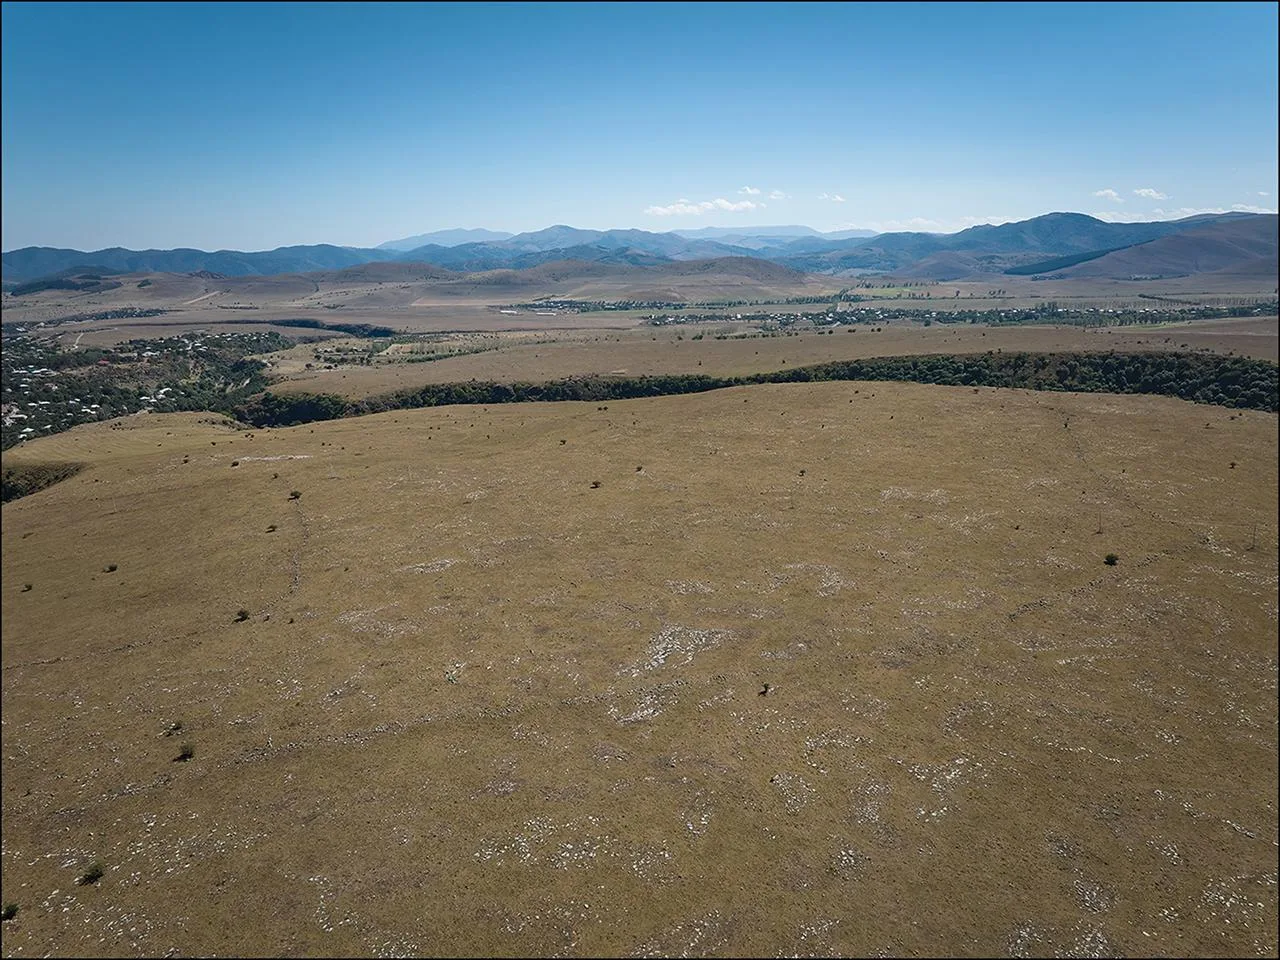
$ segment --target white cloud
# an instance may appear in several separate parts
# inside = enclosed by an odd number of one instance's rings
[[[1139,188],[1132,191],[1134,195],[1153,200],[1168,200],[1169,196],[1153,188]]]
[[[734,212],[763,209],[766,205],[748,200],[735,202],[722,198],[717,198],[713,200],[693,202],[685,198],[680,198],[675,203],[665,206],[655,205],[645,208],[644,213],[655,216],[698,215],[714,210],[720,210]]]
[[[1218,207],[1210,208],[1202,208],[1184,207],[1173,209],[1154,208],[1152,215],[1158,219],[1165,220],[1178,219],[1203,214],[1223,214],[1231,212],[1239,212],[1263,214],[1276,214],[1277,210],[1260,206],[1245,204],[1234,204],[1229,208]]]
[[[758,195],[762,192],[760,189],[749,186],[744,186],[738,190],[738,194],[753,195]]]
[[[1264,198],[1269,197],[1270,193],[1266,191],[1259,191],[1257,195]]]
[[[823,200],[827,200],[833,202],[842,203],[846,202],[845,198],[838,194],[829,194],[825,192],[819,196],[818,199]]]
[[[1011,222],[1018,218],[1003,216],[964,216],[954,220],[945,221],[923,217],[841,224],[837,226],[836,230],[855,229],[866,229],[881,233],[905,232],[952,233],[977,225],[996,225]]]
[[[710,202],[718,209],[729,211],[742,211],[760,209],[764,208],[764,204],[746,200],[736,202],[732,202],[722,198],[718,198]]]
[[[702,205],[693,203],[683,198],[668,206],[648,206],[644,211],[647,215],[663,216],[682,215],[696,215],[704,212]]]
[[[790,199],[789,195],[780,190],[774,189],[769,195],[770,200],[779,200]]]
[[[1124,203],[1124,199],[1113,189],[1108,188],[1096,191],[1092,194],[1096,197],[1108,199],[1116,203]]]

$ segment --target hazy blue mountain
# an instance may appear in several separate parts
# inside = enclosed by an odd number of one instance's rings
[[[34,246],[3,253],[3,281],[11,286],[78,268],[100,272],[158,272],[189,273],[204,270],[228,276],[263,275],[336,270],[374,262],[417,261],[460,272],[523,268],[565,259],[613,264],[647,265],[726,258],[751,258],[809,272],[839,274],[867,271],[897,272],[922,278],[957,279],[968,275],[993,274],[1059,258],[1095,253],[1093,270],[1119,268],[1130,261],[1108,253],[1170,236],[1226,225],[1254,223],[1267,218],[1245,213],[1201,215],[1177,221],[1110,223],[1078,213],[1054,213],[1015,223],[976,226],[954,234],[900,233],[860,236],[818,234],[813,230],[802,236],[748,237],[725,228],[659,233],[635,229],[585,230],[559,225],[498,240],[452,244],[433,242],[407,250],[351,248],[324,244],[284,247],[269,251],[132,250],[113,248],[89,252]],[[1235,252],[1246,257],[1246,245],[1227,239],[1203,262],[1219,264],[1211,269],[1230,269]],[[1170,257],[1194,266],[1196,256],[1180,246]],[[808,231],[805,227],[751,228]]]
[[[554,225],[542,230],[518,234],[502,242],[511,248],[526,251],[535,251],[561,249],[574,246],[594,243],[603,235],[603,231],[578,229],[563,225]]]
[[[1187,229],[1189,224],[1173,221],[1162,221],[1139,223],[1110,223],[1079,213],[1050,213],[1030,220],[999,225],[979,225],[945,237],[941,249],[962,250],[979,250],[992,253],[1040,253],[1069,254],[1141,243]]]
[[[834,231],[822,234],[823,237],[832,240],[842,240],[858,238],[870,238],[879,235],[876,231],[861,229],[850,229],[852,230]]]
[[[334,269],[370,262],[397,258],[395,252],[322,245],[280,247],[272,251],[248,252],[225,250],[209,252],[194,249],[154,250],[134,251],[119,247],[89,252],[45,247],[30,247],[3,253],[0,257],[0,267],[5,281],[24,281],[43,277],[74,267],[100,266],[121,272],[157,272],[186,273],[204,270],[229,276],[266,275]]]
[[[769,259],[809,272],[834,273],[863,270],[900,271],[922,278],[955,279],[974,274],[999,273],[1008,268],[1044,258],[1123,248],[1219,222],[1239,220],[1239,215],[1209,215],[1181,221],[1113,223],[1077,213],[1053,213],[1023,221],[998,225],[980,225],[952,234],[894,233],[840,242],[825,250],[789,251]]]
[[[396,240],[388,241],[378,245],[375,249],[395,251],[409,251],[428,245],[438,245],[444,247],[450,247],[468,243],[508,240],[513,234],[503,231],[494,231],[481,228],[472,229],[451,229],[441,230]]]
[[[691,239],[712,239],[741,248],[753,250],[779,249],[784,248],[801,250],[828,249],[833,242],[856,238],[868,238],[876,235],[874,231],[857,229],[822,233],[804,225],[783,225],[779,226],[737,227],[710,227],[687,230],[670,231],[677,235]]]
[[[722,239],[728,237],[743,237],[747,238],[758,237],[787,237],[822,236],[820,232],[804,225],[781,225],[777,226],[729,227],[707,227],[692,229],[678,229],[671,232],[690,239]]]
[[[751,250],[746,247],[704,239],[688,239],[674,233],[655,233],[635,229],[629,230],[611,230],[604,233],[594,242],[598,245],[614,248],[619,247],[630,247],[677,260],[705,259],[721,257],[751,255]]]

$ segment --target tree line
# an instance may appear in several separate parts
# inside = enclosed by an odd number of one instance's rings
[[[733,377],[682,374],[628,377],[591,376],[538,383],[473,381],[430,385],[357,400],[326,394],[277,395],[268,391],[231,408],[235,418],[257,427],[285,426],[395,410],[459,404],[490,404],[539,401],[603,401],[695,393],[748,384],[837,381],[889,381],[1061,391],[1156,394],[1202,403],[1273,412],[1280,410],[1280,368],[1271,362],[1242,357],[1172,353],[1070,353],[1050,354],[989,352],[975,355],[936,355],[864,358]]]

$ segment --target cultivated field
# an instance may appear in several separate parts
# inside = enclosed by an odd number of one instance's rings
[[[993,955],[1277,955],[1277,418],[1166,399],[870,383],[765,385],[644,401],[429,409],[246,434],[191,413],[84,426],[4,454],[5,466],[73,460],[89,466],[64,483],[3,506],[3,897],[20,910],[3,928],[3,955]],[[864,343],[889,333],[814,338]],[[75,883],[98,860],[101,879]]]
[[[278,393],[303,392],[331,393],[357,398],[428,384],[471,380],[535,381],[596,374],[654,375],[675,373],[737,376],[837,360],[915,354],[959,354],[989,351],[1132,351],[1199,350],[1276,360],[1280,343],[1278,320],[1271,317],[1087,329],[1076,326],[923,325],[904,321],[837,328],[832,333],[806,332],[788,336],[740,338],[753,329],[741,324],[681,325],[625,331],[560,331],[456,335],[432,346],[439,352],[461,354],[427,362],[379,362],[366,366],[334,361],[337,367],[326,371],[312,346],[302,346],[271,358],[277,362],[271,373],[285,378],[271,388]],[[716,334],[728,334],[733,339],[716,339]],[[388,355],[402,360],[403,352]]]

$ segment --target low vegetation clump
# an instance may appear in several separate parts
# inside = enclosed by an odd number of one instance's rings
[[[1108,553],[1104,559],[1104,563],[1109,566],[1114,566],[1118,564],[1119,556],[1113,553]]]
[[[7,922],[15,918],[19,911],[19,905],[14,902],[6,902],[0,912],[0,919]]]
[[[5,468],[0,483],[0,502],[9,502],[37,492],[73,476],[83,468],[83,464],[73,463],[48,463],[50,464],[20,465]]]
[[[96,884],[104,875],[104,870],[100,861],[93,861],[86,869],[76,880],[77,885],[89,885]]]

